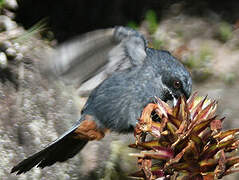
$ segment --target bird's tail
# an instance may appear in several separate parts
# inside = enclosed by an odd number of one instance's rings
[[[50,166],[57,162],[63,162],[70,158],[74,156],[86,145],[89,140],[100,139],[105,135],[102,131],[98,131],[95,129],[96,125],[94,121],[91,121],[85,120],[76,124],[69,130],[61,136],[56,140],[47,146],[47,147],[26,159],[21,162],[12,168],[11,173],[17,172],[17,174],[25,173],[37,165],[37,167],[43,168],[47,166]],[[96,136],[99,135],[100,133],[100,136]]]

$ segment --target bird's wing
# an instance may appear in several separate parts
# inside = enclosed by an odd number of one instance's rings
[[[78,88],[84,83],[89,84],[86,86],[94,86],[96,80],[98,84],[101,82],[115,71],[119,71],[142,64],[146,56],[146,52],[147,42],[141,34],[134,30],[124,27],[113,28],[93,31],[85,34],[68,42],[64,43],[58,47],[52,52],[48,54],[46,60],[42,62],[43,72],[48,76],[63,80],[67,84],[73,85],[74,87]],[[91,79],[93,76],[95,79]]]

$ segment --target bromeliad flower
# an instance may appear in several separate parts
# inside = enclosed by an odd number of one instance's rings
[[[207,98],[197,97],[196,92],[188,101],[183,97],[179,98],[176,105],[172,107],[159,99],[157,99],[157,103],[151,103],[147,105],[143,111],[135,130],[135,136],[136,140],[135,144],[129,145],[130,147],[140,149],[141,153],[134,153],[129,155],[138,157],[138,165],[140,170],[130,175],[131,177],[148,180],[153,180],[159,178],[175,179],[179,180],[184,179],[196,179],[201,180],[205,179],[209,180],[217,178],[219,179],[226,175],[239,171],[238,167],[239,163],[239,157],[235,155],[235,151],[238,147],[239,141],[238,135],[239,129],[237,129],[222,131],[222,122],[224,118],[218,118],[215,114],[218,103]]]

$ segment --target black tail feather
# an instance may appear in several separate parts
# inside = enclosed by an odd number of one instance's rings
[[[74,130],[78,127],[74,127],[48,146],[44,149],[24,160],[17,165],[12,168],[11,173],[17,172],[17,174],[25,173],[37,165],[37,167],[43,168],[47,166],[50,166],[57,162],[63,162],[70,158],[71,158],[75,155],[87,144],[88,140],[82,139],[76,139],[74,136]]]

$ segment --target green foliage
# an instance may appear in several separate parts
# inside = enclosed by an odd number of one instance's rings
[[[150,10],[148,10],[145,15],[145,19],[144,20],[146,21],[148,29],[150,35],[153,35],[157,29],[158,27],[158,23],[157,16],[155,12],[156,11]],[[156,39],[156,38],[152,36],[151,43],[152,47],[156,49],[161,49],[165,46],[165,42],[161,39]],[[135,21],[129,21],[127,25],[129,27],[136,30],[140,27],[139,26]]]
[[[197,55],[192,54],[183,62],[186,66],[192,70],[193,79],[198,82],[201,82],[208,79],[210,76],[211,78],[212,73],[209,67],[210,62],[213,56],[213,55],[210,49],[206,46],[205,46],[201,48],[199,54]]]
[[[226,22],[222,22],[219,27],[219,33],[218,31],[219,35],[218,33],[219,38],[218,36],[219,40],[222,40],[220,41],[225,42],[229,40],[230,39],[231,39],[233,32],[232,33],[232,28],[230,24]]]
[[[212,58],[212,53],[209,48],[205,46],[206,47],[202,47],[200,51],[198,56],[192,55],[189,56],[184,63],[187,67],[192,68],[200,68],[207,67],[208,63],[210,63],[210,62]]]
[[[198,64],[196,57],[194,55],[190,55],[185,62],[183,62],[186,66],[190,68],[190,69],[195,68],[199,65]]]
[[[157,16],[155,12],[156,11],[150,10],[149,10],[146,12],[145,19],[147,21],[150,34],[153,34],[156,30],[158,26]]]
[[[27,41],[25,40],[27,40],[36,34],[43,31],[44,30],[45,30],[46,23],[46,19],[43,19],[41,20],[37,23],[34,25],[29,29],[22,35],[13,41],[20,43],[19,42]]]
[[[0,9],[3,8],[4,4],[5,4],[5,0],[0,0]]]
[[[154,38],[152,42],[153,46],[153,48],[158,49],[163,49],[164,45],[165,47],[165,42],[163,40]]]
[[[136,30],[138,29],[138,24],[137,23],[133,21],[129,21],[127,25],[129,27]]]

